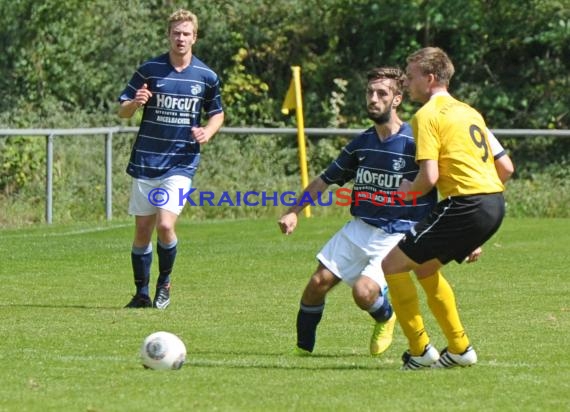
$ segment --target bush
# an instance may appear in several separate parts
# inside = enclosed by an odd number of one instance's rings
[[[300,194],[301,184],[296,135],[239,135],[219,134],[214,140],[203,148],[201,164],[193,183],[196,190],[191,197],[197,205],[184,208],[183,216],[190,219],[278,217],[286,208],[280,197],[285,191]],[[58,136],[54,141],[53,222],[60,223],[75,221],[100,221],[105,219],[105,169],[103,136]],[[0,139],[1,180],[2,184],[0,226],[45,222],[45,139],[34,137],[11,137]],[[568,205],[570,201],[570,167],[562,152],[541,155],[539,163],[523,160],[532,152],[527,149],[534,144],[530,141],[517,147],[522,150],[510,149],[517,168],[516,177],[508,182],[506,194],[508,217],[570,217]],[[125,172],[135,134],[114,134],[113,143],[113,218],[126,219],[131,180]],[[338,154],[340,149],[350,140],[346,137],[309,138],[307,152],[309,160],[309,181],[321,173]],[[261,201],[258,206],[236,205],[239,191],[242,196],[249,191],[277,193],[278,199],[277,205],[270,199],[263,203],[261,195],[251,201]],[[341,215],[348,216],[348,208],[333,205],[329,207],[312,207],[312,214],[316,216]],[[199,192],[211,192],[213,205],[199,199]],[[550,159],[550,165],[544,166],[543,159]],[[552,143],[552,147],[560,148],[562,143]]]
[[[561,162],[563,163],[548,166],[544,171],[538,173],[534,173],[529,177],[525,179],[514,179],[507,184],[507,190],[505,195],[507,203],[507,210],[508,216],[517,217],[561,217],[566,218],[570,217],[570,209],[568,206],[570,203],[570,168],[568,162]]]

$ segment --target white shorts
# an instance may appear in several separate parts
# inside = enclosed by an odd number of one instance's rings
[[[330,239],[317,256],[318,260],[337,277],[352,287],[360,275],[364,275],[374,280],[383,291],[388,287],[381,268],[381,262],[390,250],[400,241],[404,234],[400,233],[389,234],[381,229],[368,224],[357,217],[350,221]]]
[[[169,211],[177,215],[181,213],[187,200],[185,196],[191,188],[192,182],[191,178],[184,176],[175,175],[162,179],[139,179],[133,178],[128,212],[130,215],[143,216],[147,216],[156,214],[159,208]]]

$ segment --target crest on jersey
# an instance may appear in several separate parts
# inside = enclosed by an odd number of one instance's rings
[[[190,90],[193,95],[199,95],[202,89],[200,85],[199,84],[196,84],[192,85]]]
[[[395,159],[393,159],[393,169],[396,171],[398,171],[404,168],[406,164],[404,159],[400,157],[401,158]]]

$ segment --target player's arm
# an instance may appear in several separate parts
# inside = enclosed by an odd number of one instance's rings
[[[208,120],[207,124],[203,127],[192,127],[192,135],[195,140],[200,144],[204,144],[213,138],[213,137],[219,130],[222,126],[224,121],[224,114],[222,111],[211,116]]]
[[[121,102],[118,112],[119,118],[128,118],[132,117],[136,110],[146,104],[148,100],[152,97],[152,93],[148,89],[146,82],[141,88],[136,91],[135,97],[131,100],[125,100]]]
[[[494,162],[497,173],[502,183],[505,183],[511,177],[514,172],[514,164],[500,143],[491,131],[487,129],[489,143],[494,157]],[[478,247],[464,260],[468,263],[476,262],[482,253],[482,248]]]
[[[494,162],[497,173],[502,183],[505,183],[511,177],[514,172],[514,166],[510,158],[503,149],[497,157],[496,156]],[[472,263],[478,260],[482,253],[482,248],[478,247],[464,260],[468,263]]]
[[[504,155],[497,159],[495,159],[495,166],[498,175],[502,183],[505,183],[511,177],[514,172],[514,166],[509,156],[505,153]]]
[[[423,196],[433,189],[439,178],[439,172],[437,160],[424,159],[419,161],[419,170],[415,179],[412,182],[404,178],[398,190],[405,193],[404,200],[411,200],[418,196]]]
[[[278,224],[282,232],[287,235],[291,233],[295,230],[297,223],[297,216],[307,205],[309,203],[300,199],[307,199],[308,195],[313,201],[328,188],[329,185],[319,176],[312,181],[304,190],[293,206],[290,207],[283,215],[278,222]]]
[[[511,177],[514,172],[514,165],[511,159],[508,155],[505,150],[492,132],[487,128],[487,135],[488,139],[494,159],[494,162],[497,173],[502,183],[505,183]]]

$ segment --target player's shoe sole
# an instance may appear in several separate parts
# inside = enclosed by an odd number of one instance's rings
[[[386,351],[390,346],[392,342],[394,329],[396,322],[396,316],[394,312],[389,320],[385,322],[377,322],[375,326],[371,337],[370,344],[370,354],[374,356],[380,355]]]
[[[427,344],[424,351],[421,356],[413,356],[407,351],[402,355],[402,359],[403,363],[402,370],[416,370],[424,368],[429,368],[438,360],[440,356],[436,348],[434,348],[431,344]]]
[[[431,366],[434,368],[443,368],[464,367],[468,367],[476,364],[477,360],[477,355],[474,349],[470,345],[463,353],[459,354],[454,354],[450,352],[445,348],[441,351],[439,359]]]

